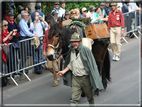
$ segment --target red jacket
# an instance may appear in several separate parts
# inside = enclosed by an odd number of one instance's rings
[[[43,52],[47,52],[46,51],[48,47],[49,41],[48,34],[49,30],[48,28],[45,32],[45,35],[43,39]]]
[[[7,29],[5,33],[2,29],[2,40],[9,35],[9,31]],[[4,61],[5,63],[6,61],[6,56],[3,50],[2,51],[2,57]],[[3,43],[2,41],[2,44],[6,43],[7,45],[9,43],[9,39],[6,39],[8,40]]]

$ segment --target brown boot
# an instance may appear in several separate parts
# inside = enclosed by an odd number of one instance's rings
[[[60,85],[59,84],[59,82],[55,83],[54,82],[53,87]]]

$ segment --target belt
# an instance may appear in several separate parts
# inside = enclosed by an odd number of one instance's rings
[[[120,26],[111,26],[114,27],[122,27]]]
[[[83,77],[88,77],[90,75],[85,75],[81,76],[75,76],[80,78]]]

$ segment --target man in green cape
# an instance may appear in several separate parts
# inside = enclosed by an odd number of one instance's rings
[[[63,74],[66,79],[66,81],[64,81],[64,85],[71,86],[72,88],[72,99],[70,100],[70,104],[78,104],[78,102],[83,91],[87,97],[89,104],[94,104],[94,92],[96,89],[100,90],[104,90],[101,80],[96,63],[96,62],[92,53],[88,47],[82,45],[81,40],[81,36],[77,33],[76,32],[72,34],[71,39],[70,38],[71,44],[69,45],[70,51],[68,55],[67,54],[65,61],[65,66],[64,64],[65,69],[61,71],[58,72],[58,75],[62,76]]]

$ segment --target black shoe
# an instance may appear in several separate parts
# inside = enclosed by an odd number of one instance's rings
[[[25,73],[28,74],[30,72],[27,70],[25,70]]]
[[[39,74],[43,74],[43,72],[41,71],[37,71],[34,73],[41,75]]]

